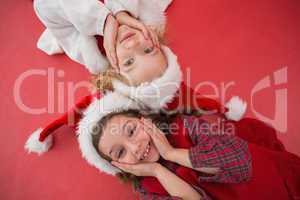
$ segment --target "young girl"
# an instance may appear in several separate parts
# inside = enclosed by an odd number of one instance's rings
[[[86,110],[82,119],[79,123],[77,135],[83,157],[92,165],[106,173],[114,175],[129,177],[136,182],[136,188],[142,199],[211,199],[295,199],[299,199],[300,169],[300,158],[285,151],[274,151],[252,143],[248,143],[235,135],[239,132],[254,132],[258,134],[262,131],[273,128],[261,123],[242,129],[238,128],[233,130],[227,123],[226,128],[213,134],[213,123],[207,115],[195,116],[176,115],[173,119],[169,116],[156,114],[147,115],[142,113],[139,104],[117,93],[110,93],[101,99],[93,102]],[[111,103],[116,99],[120,100],[116,103]],[[168,133],[166,137],[162,131]]]
[[[215,101],[198,97],[194,98],[193,91],[188,88],[183,84],[181,86],[182,78],[181,70],[177,62],[177,58],[169,48],[160,45],[155,34],[152,29],[148,29],[141,22],[150,26],[162,37],[165,23],[164,11],[171,2],[171,0],[164,0],[160,1],[154,0],[136,0],[132,1],[120,0],[107,0],[104,4],[97,0],[79,1],[81,0],[61,0],[57,1],[43,0],[34,0],[34,7],[37,14],[47,28],[41,37],[38,43],[39,47],[50,54],[55,53],[57,49],[63,50],[73,59],[87,66],[93,72],[103,71],[95,80],[100,91],[115,90],[125,95],[140,101],[148,107],[155,110],[161,109],[169,103],[168,107],[172,109],[180,109],[190,107],[194,107],[204,109],[213,107],[220,111],[226,111]],[[103,57],[100,53],[94,35],[104,35],[104,46],[107,46],[106,51],[109,59],[114,68],[110,68],[106,70],[105,66],[100,63]],[[235,113],[229,112],[226,113],[227,117],[237,120],[241,118],[246,106],[242,102],[234,101],[238,109]],[[112,15],[113,13],[121,25],[116,24]],[[151,35],[150,39],[144,38],[147,34]],[[173,101],[175,95],[179,95],[178,99]],[[233,107],[231,102],[229,106]],[[129,12],[133,17],[128,14]]]
[[[171,0],[105,0],[105,4],[97,0],[59,0],[55,1],[49,0],[34,0],[34,9],[37,15],[46,27],[46,29],[39,39],[37,46],[50,55],[64,52],[72,59],[86,66],[91,73],[96,74],[104,71],[108,67],[108,63],[98,48],[98,43],[95,36],[103,36],[103,45],[111,65],[116,69],[121,65],[126,65],[130,62],[127,58],[129,52],[128,49],[131,48],[130,53],[135,53],[136,65],[155,65],[162,67],[166,65],[163,53],[158,49],[159,43],[156,34],[147,26],[163,27],[165,22],[164,11],[171,2]],[[142,32],[143,36],[140,40],[139,49],[135,48],[128,42],[123,42],[131,36],[128,31],[128,28],[133,28]],[[156,49],[157,53],[151,56],[146,56],[152,51],[152,47]]]

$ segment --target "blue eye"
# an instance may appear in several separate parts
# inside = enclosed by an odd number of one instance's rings
[[[127,60],[126,61],[124,64],[125,66],[129,66],[133,64],[134,62],[134,58],[131,58]]]
[[[132,127],[129,127],[128,130],[128,134],[130,138],[134,133],[136,129],[136,125]]]
[[[148,48],[147,48],[143,51],[147,54],[151,53],[154,49],[153,47],[152,47]]]
[[[123,155],[124,151],[124,149],[122,149],[118,152],[118,156],[117,157],[119,158]]]

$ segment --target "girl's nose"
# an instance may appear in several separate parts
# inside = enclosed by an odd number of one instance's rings
[[[140,156],[141,152],[141,143],[133,142],[129,142],[128,144],[128,148],[129,148],[133,155],[135,155],[136,158],[139,159],[141,155]]]

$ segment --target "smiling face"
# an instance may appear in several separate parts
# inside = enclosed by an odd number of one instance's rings
[[[118,162],[131,164],[135,164],[143,162],[156,162],[159,158],[159,154],[156,148],[153,143],[151,138],[148,133],[145,132],[144,127],[140,119],[135,117],[131,117],[123,115],[116,115],[108,121],[103,129],[101,137],[99,141],[98,146],[99,151],[113,160]]]
[[[144,82],[149,82],[159,77],[163,74],[167,67],[167,61],[165,55],[159,47],[153,46],[150,39],[146,40],[143,35],[141,31],[137,30],[125,25],[121,25],[118,30],[117,40],[116,47],[116,52],[118,60],[120,70],[121,74],[125,76],[129,80],[130,84],[136,86]]]

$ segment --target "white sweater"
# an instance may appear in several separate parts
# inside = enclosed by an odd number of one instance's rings
[[[51,55],[64,52],[73,60],[87,67],[90,72],[96,74],[105,70],[108,65],[106,58],[100,52],[94,35],[99,35],[103,36],[103,32],[106,18],[111,12],[114,16],[117,12],[125,10],[148,25],[159,26],[164,25],[165,23],[164,11],[171,2],[173,0],[107,0],[103,3],[98,0],[34,0],[34,10],[39,18],[46,27],[46,29],[42,34],[37,43],[38,48]]]

